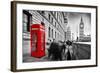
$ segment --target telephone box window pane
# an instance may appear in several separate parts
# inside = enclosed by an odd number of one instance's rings
[[[44,38],[45,40],[44,35],[43,33],[41,38],[42,46],[41,44],[43,50],[44,48],[45,45],[44,44]]]
[[[35,32],[32,37],[32,51],[35,51],[37,47],[37,36]]]

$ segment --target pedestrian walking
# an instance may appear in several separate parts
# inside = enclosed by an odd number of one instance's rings
[[[60,42],[62,43],[61,47],[61,51],[62,59],[65,59],[65,54],[66,46],[65,42]]]
[[[52,60],[62,60],[61,54],[61,50],[58,42],[54,40],[53,41],[50,46],[49,51],[48,49],[49,55],[47,56]],[[50,57],[51,57],[52,58],[50,58]]]
[[[72,42],[68,40],[66,43],[66,50],[65,57],[67,60],[71,60],[72,58],[71,53],[72,55]]]

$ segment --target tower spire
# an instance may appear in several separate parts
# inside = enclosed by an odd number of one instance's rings
[[[81,23],[83,23],[83,19],[81,15]]]
[[[81,15],[80,27],[79,36],[79,40],[82,41],[84,36],[84,23]]]

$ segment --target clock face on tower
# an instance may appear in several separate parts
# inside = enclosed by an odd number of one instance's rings
[[[80,28],[83,28],[85,26],[82,24],[81,23]]]

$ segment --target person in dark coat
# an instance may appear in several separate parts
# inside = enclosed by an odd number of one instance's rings
[[[62,58],[64,59],[65,54],[66,46],[65,42],[62,42],[61,49]]]
[[[67,60],[71,60],[71,58],[70,51],[68,49],[67,56]]]
[[[66,43],[69,47],[70,46],[72,45],[72,42],[68,40]]]
[[[62,60],[60,51],[60,47],[58,43],[54,40],[51,44],[49,50],[49,58],[51,56],[52,57],[51,60]]]
[[[67,60],[71,60],[72,59],[71,54],[69,48],[71,45],[72,47],[72,42],[68,40],[66,43],[68,46],[68,52],[66,53],[67,57]]]

